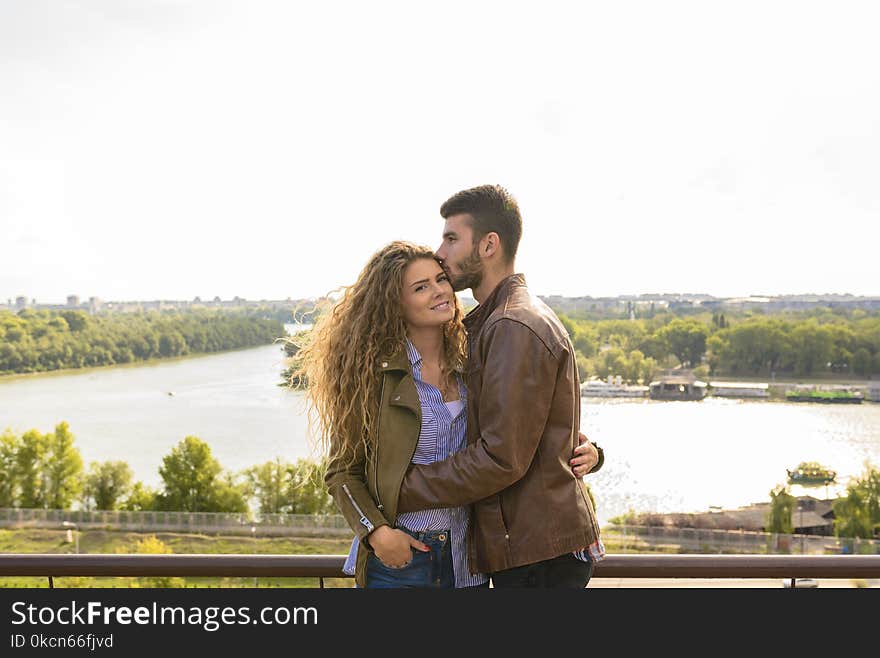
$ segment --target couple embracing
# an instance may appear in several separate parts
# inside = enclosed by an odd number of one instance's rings
[[[362,588],[420,587],[451,588],[492,587],[586,587],[595,562],[605,557],[596,516],[582,476],[602,466],[602,451],[580,433],[580,398],[575,353],[567,333],[553,311],[527,289],[524,275],[515,272],[515,259],[523,224],[516,200],[501,186],[485,185],[456,193],[440,207],[445,223],[439,250],[396,241],[375,252],[355,282],[316,324],[310,342],[299,351],[297,374],[309,382],[309,401],[317,417],[329,461],[324,482],[356,536],[344,568]],[[478,305],[464,317],[455,291],[470,289]]]

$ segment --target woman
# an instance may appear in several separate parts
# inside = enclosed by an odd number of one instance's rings
[[[356,536],[344,569],[354,575],[358,588],[414,587],[450,588],[487,586],[488,577],[470,572],[464,543],[469,511],[464,507],[397,514],[399,490],[409,464],[443,460],[465,446],[466,394],[462,380],[466,343],[461,307],[446,275],[429,248],[397,240],[374,253],[353,286],[347,288],[337,303],[317,321],[309,340],[296,354],[291,382],[308,382],[308,396],[313,418],[318,421],[321,444],[329,458],[324,481]]]
[[[347,288],[335,306],[316,323],[309,341],[296,355],[296,377],[309,383],[308,395],[312,411],[319,423],[321,443],[329,457],[325,480],[329,490],[356,535],[346,566],[352,567],[358,587],[461,587],[485,585],[487,577],[469,573],[465,548],[466,508],[442,509],[396,515],[397,500],[401,482],[410,463],[427,463],[447,457],[465,445],[465,393],[461,378],[466,342],[460,304],[431,249],[405,242],[393,242],[373,255],[353,286]]]

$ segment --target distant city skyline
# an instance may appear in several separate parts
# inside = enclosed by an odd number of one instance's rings
[[[687,300],[726,301],[739,303],[749,301],[757,303],[775,300],[828,301],[847,301],[870,300],[880,303],[880,295],[854,295],[850,293],[813,293],[770,295],[719,296],[696,292],[672,292],[664,293],[650,292],[646,293],[602,296],[580,295],[549,295],[537,294],[546,299],[563,299],[628,300],[648,302],[652,300]],[[19,296],[0,301],[0,306],[16,306],[22,299],[26,307],[41,306],[62,306],[71,307],[86,306],[91,303],[108,304],[150,304],[162,302],[172,304],[209,304],[222,303],[229,304],[238,302],[255,303],[261,302],[272,303],[300,302],[319,298],[316,297],[272,299],[267,297],[247,298],[239,296],[225,297],[217,296],[207,297],[197,296],[191,299],[173,298],[127,299],[104,299],[94,296],[83,297],[76,295],[69,295],[63,300],[42,300],[25,296]],[[463,299],[474,301],[468,291],[463,291],[458,295]]]
[[[607,297],[655,291],[700,291],[718,297],[826,294],[880,295],[880,120],[880,41],[875,36],[880,10],[874,3],[708,3],[692,0],[518,4],[491,0],[451,1],[441,6],[331,2],[111,0],[51,4],[6,0],[0,7],[0,298],[62,303],[70,294],[107,300],[313,298],[353,282],[370,255],[390,240],[404,239],[437,247],[442,231],[439,205],[454,192],[479,184],[500,183],[518,198],[525,222],[517,266],[538,295]]]

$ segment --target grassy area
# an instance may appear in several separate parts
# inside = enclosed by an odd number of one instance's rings
[[[852,399],[860,397],[854,393],[847,391],[836,391],[813,390],[809,391],[786,391],[786,399],[793,399],[804,398],[822,400],[847,399]]]
[[[175,533],[149,533],[160,539],[174,554],[347,554],[351,539],[335,537],[328,538],[216,536],[210,535]],[[74,552],[74,545],[67,542],[65,530],[29,529],[0,529],[0,553],[40,553],[61,554]],[[132,553],[138,542],[148,535],[143,533],[96,530],[84,530],[79,535],[79,553],[101,554]],[[174,579],[175,585],[191,587],[317,587],[318,581],[314,578],[234,578],[207,577],[199,578]],[[136,587],[155,586],[158,580],[148,578],[129,578],[65,577],[55,579],[55,587]],[[0,587],[48,587],[48,578],[29,577],[0,578]],[[325,587],[352,587],[352,579],[325,579]]]

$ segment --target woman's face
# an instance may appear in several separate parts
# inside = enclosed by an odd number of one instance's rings
[[[422,258],[414,261],[404,269],[401,299],[404,320],[408,328],[420,328],[443,325],[454,317],[454,292],[446,274],[435,260]]]

